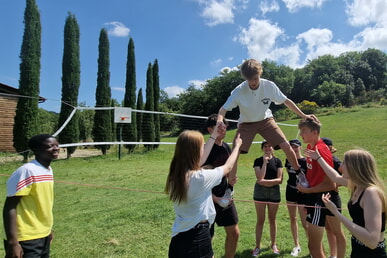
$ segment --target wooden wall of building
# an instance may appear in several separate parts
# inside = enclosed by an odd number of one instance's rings
[[[18,98],[13,97],[9,97],[0,95],[0,152],[10,152],[14,153],[16,152],[13,146],[13,130],[14,118],[16,111],[16,109]]]

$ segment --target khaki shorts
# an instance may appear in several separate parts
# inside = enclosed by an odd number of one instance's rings
[[[248,153],[250,147],[256,135],[256,134],[260,134],[271,146],[276,147],[282,143],[287,141],[286,137],[273,118],[268,118],[262,121],[247,123],[239,123],[238,128],[236,135],[240,134],[240,138],[242,139],[242,145],[240,148],[241,153]]]

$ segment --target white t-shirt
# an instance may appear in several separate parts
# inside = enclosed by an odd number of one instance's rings
[[[243,82],[234,89],[229,97],[223,107],[225,110],[230,111],[234,108],[239,107],[240,113],[239,122],[256,122],[261,121],[267,118],[273,117],[271,110],[269,108],[272,101],[277,105],[282,104],[286,101],[287,97],[283,94],[275,83],[266,79],[260,78],[260,83],[258,89],[252,91],[249,86],[247,81]]]
[[[187,202],[174,203],[174,208],[176,216],[172,229],[172,237],[178,234],[178,233],[187,231],[191,229],[201,221],[208,220],[211,225],[214,222],[216,214],[215,208],[213,203],[211,189],[220,183],[223,176],[223,169],[219,167],[214,169],[202,169],[192,173],[189,179],[189,185],[187,195]]]

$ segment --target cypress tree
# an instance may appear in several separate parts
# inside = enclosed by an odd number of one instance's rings
[[[146,142],[154,142],[155,138],[155,136],[154,115],[150,113],[144,113],[143,116],[143,122],[142,126],[143,134],[143,141]],[[154,100],[153,81],[153,77],[152,66],[150,62],[148,65],[147,73],[146,86],[146,97],[145,110],[150,111],[154,111]],[[153,149],[153,145],[149,144],[144,144],[147,150]]]
[[[58,124],[59,127],[66,121],[73,110],[73,107],[76,107],[78,103],[78,96],[80,84],[80,51],[79,47],[80,33],[79,27],[75,15],[70,13],[66,19],[64,31],[64,47],[62,65],[62,101]],[[59,135],[58,138],[60,143],[73,143],[78,142],[80,133],[79,128],[79,114],[75,112],[75,114],[67,125]],[[67,147],[67,158],[70,158],[72,153],[76,150],[76,146],[71,147]]]
[[[158,62],[157,58],[154,62],[152,69],[153,75],[153,83],[154,103],[154,111],[159,111],[160,90],[159,79],[159,69]],[[155,140],[156,142],[160,142],[160,115],[155,113],[154,117],[155,135]],[[159,144],[155,144],[153,147],[157,149],[159,146]]]
[[[138,112],[136,113],[137,125],[137,138],[139,142],[141,140],[143,136],[142,135],[142,126],[143,114],[142,112]],[[143,96],[142,92],[142,88],[140,88],[138,92],[137,103],[137,110],[142,110],[144,109]]]
[[[111,94],[111,90],[109,85],[110,81],[109,62],[110,64],[109,51],[109,43],[107,31],[105,29],[101,29],[100,33],[99,42],[98,72],[97,78],[96,99],[96,107],[110,107],[112,103]],[[93,137],[95,142],[110,142],[112,139],[112,114],[111,110],[96,110],[94,118]],[[96,145],[96,148],[101,150],[102,154],[106,156],[106,152],[110,147],[110,145]]]
[[[24,15],[24,23],[25,25],[20,56],[21,60],[20,67],[19,94],[30,97],[31,98],[19,98],[18,100],[16,112],[14,119],[13,136],[13,145],[17,152],[24,152],[22,153],[25,163],[28,158],[28,139],[38,133],[38,101],[39,95],[41,46],[41,31],[40,14],[37,6],[35,0],[27,0]]]
[[[129,107],[135,110],[136,106],[136,78],[135,63],[135,59],[134,42],[132,38],[130,38],[128,46],[127,60],[126,73],[125,94],[124,99],[124,107]],[[137,142],[137,133],[136,116],[132,115],[130,124],[122,124],[123,128],[123,140],[128,141]],[[129,149],[127,150],[130,152],[134,151],[135,145],[128,145],[124,146]]]

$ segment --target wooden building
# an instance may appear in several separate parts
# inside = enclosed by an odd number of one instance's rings
[[[16,113],[16,110],[18,98],[17,95],[19,94],[17,89],[8,85],[0,83],[0,152],[10,152],[14,153],[16,151],[13,146],[13,133],[14,117]],[[45,98],[39,97],[39,102],[45,102]]]

